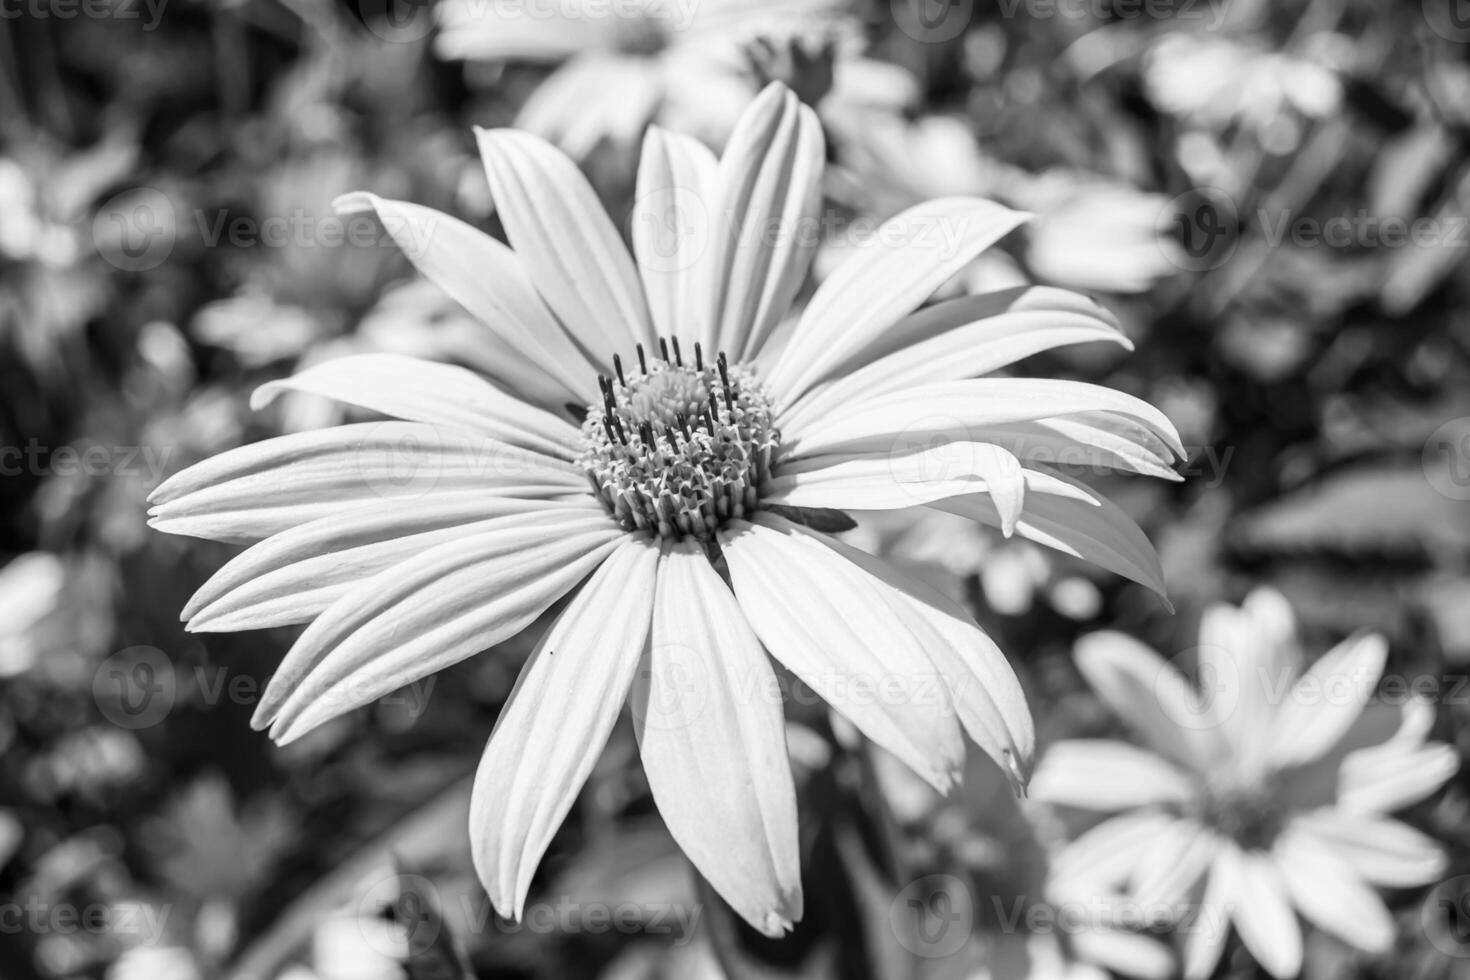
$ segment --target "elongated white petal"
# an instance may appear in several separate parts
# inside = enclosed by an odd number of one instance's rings
[[[1197,772],[1207,773],[1221,753],[1218,734],[1193,689],[1174,666],[1133,638],[1119,632],[1105,631],[1086,635],[1078,641],[1075,654],[1077,666],[1095,692],[1122,722],[1135,730],[1154,750],[1179,762]]]
[[[920,204],[892,218],[877,231],[873,242],[861,248],[818,288],[768,380],[779,402],[790,404],[842,362],[867,345],[929,297],[948,278],[1030,217],[989,201],[961,198],[944,198]]]
[[[1184,479],[1173,469],[1176,456],[1174,450],[1147,427],[1132,419],[1102,411],[986,427],[987,440],[1007,447],[1028,465],[1062,469],[1074,477],[1105,476],[1115,472],[1133,473],[1178,482]]]
[[[1104,820],[1080,835],[1053,860],[1052,878],[1069,888],[1088,887],[1119,887],[1124,883],[1163,830],[1178,819],[1157,809],[1140,809],[1126,812]]]
[[[1182,908],[1201,877],[1208,871],[1218,854],[1220,840],[1214,831],[1193,819],[1184,818],[1176,821],[1160,833],[1146,855],[1141,858],[1133,873],[1131,891],[1133,899],[1143,908]]]
[[[1030,492],[1015,525],[1016,533],[1032,541],[1095,564],[1165,595],[1162,567],[1154,547],[1134,521],[1108,500],[1075,480],[1052,473],[1052,477],[1077,491],[1076,498],[1050,493],[1034,479],[1027,479]],[[992,500],[982,495],[970,494],[935,502],[931,507],[1000,528],[1005,521]]]
[[[1042,756],[1030,789],[1033,798],[1046,802],[1105,812],[1164,803],[1182,803],[1194,794],[1192,780],[1174,764],[1153,753],[1121,742],[1097,739],[1079,739],[1059,742],[1051,746]]]
[[[1266,751],[1268,763],[1277,767],[1303,764],[1318,759],[1342,738],[1357,719],[1375,691],[1386,661],[1388,644],[1380,634],[1351,637],[1339,644],[1316,661],[1290,691],[1286,701],[1277,711]]]
[[[1172,424],[1162,413],[1144,401],[1106,387],[1081,382],[1003,378],[988,378],[919,385],[846,405],[812,422],[810,426],[784,433],[783,458],[792,459],[804,456],[888,445],[897,437],[922,441],[943,437],[952,442],[985,441],[988,426],[1032,421],[1080,413],[1111,412],[1143,425],[1181,457],[1185,454]]]
[[[538,295],[518,255],[488,235],[451,216],[411,203],[384,199],[372,194],[359,192],[339,197],[333,204],[338,213],[374,210],[391,236],[420,272],[548,377],[557,381],[575,403],[591,404],[599,398],[595,377],[600,363],[584,357]]]
[[[580,53],[546,78],[525,101],[515,119],[515,128],[545,139],[579,163],[606,142],[616,151],[634,144],[658,108],[663,86],[657,63],[646,58],[601,50]]]
[[[257,389],[251,397],[251,408],[260,409],[284,391],[312,393],[405,420],[463,430],[470,434],[486,435],[505,443],[568,460],[575,458],[579,443],[579,431],[565,420],[508,394],[464,368],[393,354],[371,353],[333,359],[313,366],[291,377],[270,382]]]
[[[788,309],[805,277],[818,244],[815,221],[821,203],[820,184],[825,164],[824,140],[816,114],[783,85],[772,82],[740,117],[720,160],[711,218],[711,252],[707,281],[712,308],[700,337],[708,349],[723,351],[741,361],[750,361]]]
[[[1406,745],[1392,744],[1360,750],[1346,755],[1338,771],[1337,806],[1345,812],[1367,814],[1388,814],[1419,802],[1442,787],[1459,770],[1459,756],[1453,746],[1439,742],[1416,748],[1412,743]]]
[[[763,490],[763,500],[790,506],[866,510],[904,509],[963,494],[983,492],[989,495],[1007,533],[1013,531],[1024,504],[1026,473],[1013,455],[1001,447],[974,442],[948,443],[930,448],[897,440],[891,453],[823,456],[781,466]]]
[[[439,546],[391,568],[347,593],[313,622],[295,643],[263,696],[252,723],[257,727],[272,724],[272,736],[284,745],[319,724],[486,649],[519,632],[600,563],[623,532],[609,521],[599,526],[576,523],[551,537],[545,525],[510,517],[496,529]]]
[[[151,494],[150,525],[163,532],[245,543],[360,505],[375,505],[385,500],[416,501],[444,491],[477,490],[502,496],[547,497],[578,492],[586,488],[585,475],[568,462],[484,438],[419,423],[393,421],[347,425],[272,438],[226,452],[194,465],[168,479]]]
[[[1424,885],[1441,877],[1448,863],[1440,845],[1432,838],[1399,821],[1379,816],[1345,813],[1331,809],[1321,809],[1298,815],[1292,821],[1293,830],[1309,834],[1343,861],[1365,880],[1372,884],[1387,887],[1406,888]]]
[[[984,297],[968,297],[936,305],[936,310],[957,304],[987,315],[881,357],[812,394],[779,420],[783,427],[798,428],[805,419],[817,417],[839,405],[861,398],[874,397],[914,385],[979,377],[1037,353],[1060,346],[1095,341],[1109,341],[1131,349],[1132,345],[1099,306],[1088,312],[1077,312],[1073,300],[1052,308],[1039,301],[1036,294],[1073,296],[1062,291],[1036,287],[1018,295],[1016,305],[1002,313],[992,313]]]
[[[908,623],[916,636],[931,632],[938,642],[928,642],[923,647],[946,683],[966,733],[997,763],[1019,792],[1029,777],[1035,746],[1035,734],[1031,714],[1018,678],[1000,649],[959,604],[917,578],[902,574],[889,563],[829,536],[808,530],[808,534],[891,588],[887,595],[895,614]],[[775,528],[792,529],[790,523],[773,516],[766,523]]]
[[[1176,975],[1177,965],[1169,947],[1152,936],[1109,928],[1083,928],[1070,935],[1073,952],[1084,963],[1097,965],[1120,975],[1138,980],[1168,980]],[[1069,969],[1066,975],[1069,979],[1073,977],[1074,970]]]
[[[936,669],[908,624],[892,615],[884,587],[872,577],[799,529],[780,530],[770,525],[771,516],[761,514],[760,523],[731,522],[719,536],[737,598],[753,628],[771,654],[878,745],[894,754],[941,792],[947,792],[957,777],[964,750],[951,699]]]
[[[640,281],[629,253],[585,177],[569,159],[539,137],[513,130],[476,130],[493,200],[509,239],[543,299],[593,359],[607,370],[613,353],[630,352],[635,343],[653,344],[654,339]]]
[[[775,674],[733,595],[711,566],[698,543],[688,540],[678,544],[665,543],[659,563],[652,632],[645,669],[635,678],[632,703],[641,755],[653,797],[674,839],[717,892],[753,927],[771,937],[782,935],[802,913],[795,792],[786,749],[784,715]]]
[[[538,863],[589,776],[626,699],[649,634],[659,548],[640,533],[623,540],[572,599],[533,652],[502,712],[479,764],[471,800],[470,825],[474,864],[499,914],[519,919]]]
[[[191,631],[218,632],[265,628],[308,622],[362,581],[427,549],[466,535],[490,529],[502,518],[531,512],[540,513],[553,531],[570,521],[595,519],[604,512],[590,497],[571,502],[496,497],[481,491],[433,494],[417,506],[405,507],[395,500],[349,510],[292,528],[254,545],[225,565],[197,591],[181,613]]]
[[[636,197],[631,218],[633,247],[656,334],[679,340],[686,355],[692,356],[694,344],[701,339],[703,326],[713,314],[704,294],[711,260],[712,219],[708,203],[713,193],[717,163],[713,154],[695,139],[654,126],[646,132],[638,173]]]
[[[1274,842],[1273,856],[1292,902],[1306,918],[1319,928],[1354,947],[1373,953],[1385,952],[1392,946],[1395,936],[1394,920],[1375,892],[1339,858],[1310,835],[1293,831],[1289,826]]]
[[[1243,942],[1257,962],[1279,980],[1289,980],[1300,972],[1302,964],[1302,939],[1300,927],[1277,868],[1269,856],[1261,852],[1250,850],[1241,853],[1235,875],[1231,915]]]
[[[1184,963],[1184,980],[1204,980],[1213,975],[1231,931],[1231,911],[1241,856],[1240,850],[1231,840],[1222,839],[1215,859],[1208,873],[1204,890],[1193,919],[1182,928],[1185,934]]]
[[[616,22],[612,19],[584,16],[561,17],[529,16],[527,6],[520,0],[447,0],[432,8],[439,29],[435,37],[435,51],[441,59],[486,61],[517,60],[559,62],[591,48],[611,45]]]
[[[1025,285],[947,300],[925,307],[901,319],[840,365],[841,371],[856,372],[877,360],[978,321],[1012,312],[1052,311],[1061,315],[1080,315],[1097,318],[1117,329],[1118,321],[1111,313],[1087,297],[1068,290],[1042,286]],[[809,396],[804,396],[800,402],[805,403]],[[833,381],[817,387],[822,389]]]

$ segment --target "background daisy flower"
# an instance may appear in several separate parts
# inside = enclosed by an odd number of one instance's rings
[[[578,0],[446,0],[434,7],[440,28],[434,49],[442,59],[486,63],[526,63],[554,65],[555,69],[521,108],[516,126],[546,138],[577,159],[589,155],[603,139],[620,146],[634,143],[655,118],[719,146],[759,87],[758,76],[775,71],[811,102],[822,90],[804,91],[803,78],[832,84],[832,48],[840,41],[849,48],[858,40],[848,0],[635,0],[610,6]]]
[[[466,370],[387,354],[333,359],[257,391],[257,405],[290,390],[319,394],[399,419],[286,435],[228,452],[177,474],[153,494],[152,525],[169,533],[255,544],[210,579],[183,610],[191,630],[220,631],[309,623],[266,690],[254,721],[281,742],[516,635],[565,595],[574,593],[531,655],[482,758],[470,815],[476,867],[498,910],[518,915],[540,858],[587,777],[626,698],[630,698],[649,788],[674,838],[717,891],[755,928],[775,936],[802,915],[795,802],[773,657],[872,740],[945,792],[964,760],[963,729],[1019,783],[1027,772],[1034,734],[1022,692],[1004,657],[957,603],[804,523],[832,509],[934,506],[1074,551],[1158,587],[1158,565],[1139,529],[1082,484],[1037,462],[1069,448],[1114,469],[1165,475],[1180,446],[1169,420],[1145,402],[1094,384],[978,377],[1043,348],[1092,340],[1126,343],[1090,301],[1054,290],[1020,290],[915,308],[962,266],[1026,217],[985,200],[941,199],[900,214],[818,289],[798,319],[786,318],[818,242],[807,224],[818,206],[824,144],[814,113],[776,83],[748,109],[720,162],[697,142],[654,129],[645,143],[630,255],[573,162],[536,137],[512,130],[479,133],[491,190],[514,250],[442,213],[369,195],[349,196],[344,207],[372,207],[421,271],[496,333],[516,356],[506,372],[539,372],[551,397],[535,405]]]
[[[1278,593],[1261,588],[1238,608],[1222,605],[1209,609],[1201,625],[1198,667],[1204,695],[1155,652],[1119,633],[1095,633],[1078,643],[1077,665],[1099,697],[1144,740],[1147,750],[1110,740],[1063,740],[1046,751],[1031,788],[1036,800],[1114,814],[1086,835],[1108,841],[1108,851],[1140,906],[1182,909],[1193,897],[1198,912],[1185,941],[1185,977],[1202,979],[1214,973],[1232,923],[1249,952],[1273,977],[1294,977],[1302,967],[1302,938],[1296,915],[1356,948],[1381,953],[1394,942],[1394,922],[1373,886],[1403,888],[1425,885],[1441,876],[1446,860],[1436,841],[1387,815],[1426,798],[1453,776],[1459,764],[1452,746],[1426,740],[1435,712],[1418,701],[1401,708],[1368,703],[1383,672],[1388,645],[1380,635],[1351,636],[1303,670],[1291,609]]]

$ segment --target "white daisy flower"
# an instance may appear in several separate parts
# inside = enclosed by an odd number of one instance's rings
[[[634,142],[652,119],[721,146],[735,120],[757,93],[760,74],[788,82],[810,103],[831,86],[837,49],[853,50],[861,40],[847,0],[527,0],[442,0],[435,9],[440,28],[435,50],[442,59],[484,63],[530,62],[557,66],[521,109],[515,125],[548,139],[576,159],[585,158],[605,139],[618,146]]]
[[[1025,218],[989,201],[947,198],[898,215],[783,327],[818,241],[803,231],[818,209],[824,149],[815,114],[777,84],[750,106],[721,161],[694,140],[653,129],[645,143],[630,255],[573,162],[536,137],[512,129],[479,134],[491,190],[514,250],[452,218],[411,204],[359,194],[345,204],[372,206],[420,269],[514,351],[505,371],[537,373],[553,395],[535,405],[464,369],[385,354],[333,359],[257,392],[257,405],[288,391],[309,391],[400,419],[282,436],[225,453],[170,478],[153,495],[152,525],[166,532],[255,544],[208,581],[183,611],[191,630],[220,631],[309,623],[268,688],[254,720],[281,742],[511,637],[575,591],[531,657],[488,745],[474,791],[472,830],[476,867],[500,912],[520,912],[538,861],[574,801],[629,692],[651,792],[674,837],[711,884],[755,927],[776,935],[801,915],[795,802],[771,655],[864,733],[944,791],[964,758],[961,728],[1019,781],[1027,770],[1034,734],[1021,690],[1002,654],[959,606],[848,545],[801,524],[810,509],[940,507],[1158,582],[1158,561],[1139,529],[1078,481],[1026,462],[1074,449],[1117,469],[1164,475],[1180,446],[1170,422],[1144,401],[1083,382],[975,378],[1053,345],[1122,337],[1091,301],[1050,289],[967,298],[912,312],[946,279]],[[710,221],[666,221],[674,206],[706,210]],[[406,445],[420,466],[402,471]]]
[[[1345,640],[1303,671],[1291,610],[1279,593],[1262,589],[1249,596],[1242,607],[1214,606],[1202,621],[1198,668],[1209,694],[1204,697],[1158,654],[1120,633],[1097,633],[1081,640],[1077,664],[1100,698],[1138,732],[1149,750],[1105,739],[1058,742],[1043,757],[1032,786],[1033,797],[1050,803],[1117,814],[1087,835],[1106,840],[1116,868],[1125,870],[1131,892],[1141,906],[1181,910],[1192,894],[1202,894],[1185,943],[1185,976],[1202,979],[1214,973],[1232,922],[1246,948],[1276,978],[1294,977],[1302,967],[1302,938],[1296,914],[1358,949],[1380,953],[1394,942],[1394,923],[1372,886],[1404,888],[1431,883],[1446,866],[1437,842],[1386,815],[1425,798],[1449,779],[1459,765],[1452,746],[1426,741],[1434,711],[1415,701],[1402,710],[1379,704],[1365,709],[1383,672],[1387,647],[1382,636],[1362,635]]]

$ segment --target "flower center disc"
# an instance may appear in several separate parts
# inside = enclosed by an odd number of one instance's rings
[[[664,358],[648,363],[640,344],[638,370],[625,373],[620,358],[614,358],[618,376],[599,378],[604,403],[590,406],[582,428],[583,448],[576,461],[587,471],[595,495],[627,531],[642,529],[661,536],[708,538],[727,520],[743,517],[755,509],[780,435],[773,426],[769,397],[746,369],[730,367],[721,353],[713,366],[706,364],[697,344],[694,366],[684,364],[676,342],[672,361],[663,342]]]

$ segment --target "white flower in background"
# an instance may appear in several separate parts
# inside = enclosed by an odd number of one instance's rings
[[[1185,942],[1185,976],[1208,978],[1220,957],[1231,921],[1254,958],[1275,977],[1293,977],[1302,966],[1302,938],[1296,914],[1358,949],[1377,952],[1392,946],[1395,924],[1372,886],[1407,888],[1434,882],[1446,865],[1437,842],[1387,815],[1424,798],[1447,781],[1459,765],[1452,746],[1426,741],[1434,711],[1417,701],[1402,709],[1369,702],[1384,669],[1387,643],[1376,634],[1350,637],[1303,671],[1291,610],[1279,593],[1259,589],[1239,608],[1222,605],[1209,609],[1200,628],[1199,666],[1205,697],[1155,652],[1119,633],[1095,633],[1079,642],[1076,662],[1094,690],[1148,745],[1148,750],[1108,740],[1062,741],[1044,755],[1031,787],[1034,799],[1117,815],[1088,832],[1102,841],[1140,906],[1180,908],[1192,898],[1199,912]]]
[[[1168,198],[1095,176],[1054,171],[1019,184],[1013,202],[1037,215],[1028,232],[1026,266],[1042,281],[1082,290],[1132,294],[1147,292],[1160,280],[1180,272],[1185,257],[1175,241],[1163,232],[1168,214]]]
[[[54,623],[48,631],[47,624],[64,609],[66,578],[65,565],[59,557],[49,552],[31,552],[16,557],[0,569],[0,607],[6,611],[0,627],[0,678],[8,678],[27,672],[41,653],[50,648],[49,634],[55,632]]]
[[[471,828],[476,866],[498,910],[519,914],[541,855],[576,798],[629,692],[650,790],[674,838],[715,888],[757,929],[777,935],[801,914],[795,803],[771,654],[869,738],[945,791],[964,757],[961,728],[1020,781],[1034,742],[1023,694],[1004,657],[958,605],[846,544],[787,519],[805,509],[937,507],[1084,553],[1156,568],[1157,559],[1139,529],[1084,485],[1027,461],[1075,452],[1115,469],[1164,475],[1181,449],[1170,421],[1145,402],[1093,384],[980,376],[1056,344],[1123,339],[1090,300],[1049,290],[964,298],[913,312],[943,281],[1025,218],[989,201],[947,198],[906,211],[818,290],[797,320],[786,319],[811,260],[825,148],[814,112],[774,84],[748,109],[720,161],[694,140],[653,129],[645,143],[630,255],[573,162],[536,137],[513,129],[479,134],[492,194],[514,250],[452,218],[411,204],[355,194],[343,206],[373,208],[421,271],[472,312],[556,392],[534,405],[463,369],[384,354],[332,360],[257,392],[258,405],[285,391],[310,391],[401,419],[294,434],[237,449],[183,471],[155,491],[152,525],[166,532],[255,544],[209,580],[183,611],[192,630],[223,631],[309,623],[268,687],[254,721],[282,742],[516,635],[565,595],[574,593],[530,658],[489,742],[475,785]]]
[[[1299,119],[1325,119],[1338,112],[1344,91],[1337,67],[1352,55],[1353,43],[1342,35],[1327,33],[1312,35],[1294,52],[1271,50],[1227,37],[1204,37],[1183,33],[1168,33],[1159,38],[1144,56],[1143,81],[1148,98],[1159,110],[1216,133],[1237,122],[1259,135],[1268,151],[1287,154],[1300,143],[1301,129]]]
[[[442,0],[435,8],[440,27],[435,50],[442,59],[489,63],[530,62],[557,66],[521,109],[515,125],[547,139],[578,160],[587,156],[604,140],[625,146],[636,141],[653,119],[719,147],[760,87],[759,74],[784,70],[800,95],[814,101],[821,91],[803,91],[805,81],[823,75],[830,87],[835,45],[850,47],[856,36],[847,0],[632,0],[615,4],[576,0]]]

